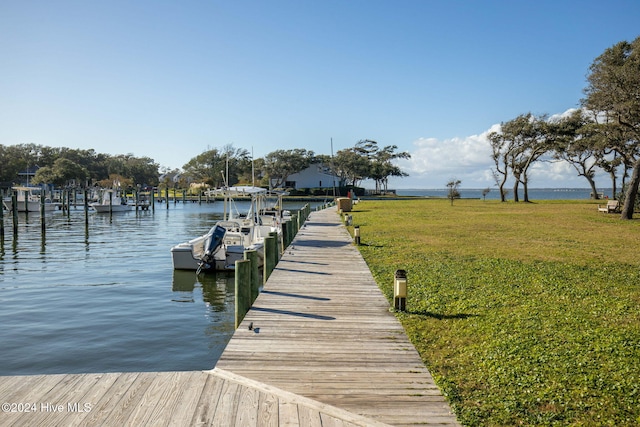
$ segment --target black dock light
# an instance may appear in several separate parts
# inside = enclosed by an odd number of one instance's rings
[[[356,245],[360,245],[360,227],[358,226],[354,226],[354,237],[355,243]]]
[[[396,270],[394,277],[394,307],[396,311],[406,311],[407,285],[407,276],[405,270]]]

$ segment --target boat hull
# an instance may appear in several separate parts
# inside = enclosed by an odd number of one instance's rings
[[[26,202],[26,207],[24,201],[17,201],[17,212],[30,212],[39,213],[40,211],[41,205],[39,201],[30,201]],[[45,212],[53,211],[58,208],[57,204],[49,202],[44,204],[44,208]],[[13,204],[11,199],[4,199],[3,202],[4,208],[8,210],[12,210],[12,206]]]
[[[177,270],[227,271],[235,269],[235,262],[240,261],[244,259],[244,251],[249,250],[256,250],[258,253],[259,268],[263,265],[264,253],[262,244],[247,248],[243,246],[233,245],[222,245],[215,253],[212,261],[208,263],[204,264],[201,257],[197,253],[197,247],[199,242],[190,241],[176,245],[170,249],[172,257],[173,268]]]

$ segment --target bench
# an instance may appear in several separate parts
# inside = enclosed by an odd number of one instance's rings
[[[598,205],[598,211],[601,212],[610,213],[614,213],[618,211],[619,206],[619,202],[616,200],[609,200],[606,205]]]

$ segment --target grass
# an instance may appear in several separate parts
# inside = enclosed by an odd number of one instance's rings
[[[582,201],[561,201],[521,204],[474,200],[457,200],[452,207],[448,200],[398,200],[394,201],[362,201],[351,213],[361,232],[361,251],[380,287],[391,302],[394,271],[401,268],[407,271],[409,286],[406,313],[398,313],[399,319],[462,423],[469,426],[557,425],[594,426],[628,426],[640,424],[640,231],[640,220],[622,221],[615,215],[599,213],[594,203]]]

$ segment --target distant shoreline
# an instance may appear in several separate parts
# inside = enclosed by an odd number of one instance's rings
[[[591,188],[528,188],[529,200],[592,200]],[[436,198],[447,197],[447,188],[439,189],[399,189],[395,190],[398,196],[418,196]],[[464,189],[459,189],[461,198],[465,198],[495,200],[500,198],[499,189],[490,187],[490,191],[485,195],[482,194],[486,189]],[[603,198],[612,197],[612,193],[611,188],[598,187],[597,192]],[[508,188],[507,199],[513,199],[513,192]],[[518,194],[522,201],[523,195],[522,188],[520,188]]]

